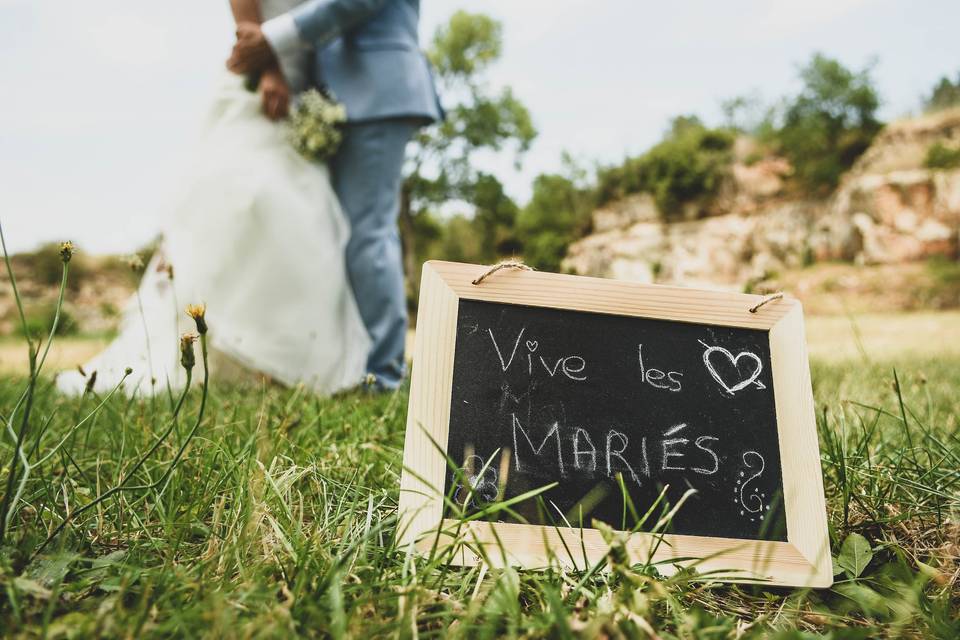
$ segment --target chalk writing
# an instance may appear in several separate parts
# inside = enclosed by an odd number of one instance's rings
[[[702,451],[706,452],[712,459],[713,463],[713,468],[709,469],[697,467],[693,467],[692,470],[697,473],[704,475],[711,475],[716,473],[719,469],[719,459],[716,453],[710,448],[704,445],[703,443],[712,441],[716,442],[720,440],[712,436],[701,436],[695,440],[695,446]]]
[[[630,527],[632,510],[643,514],[666,486],[672,504],[689,488],[697,491],[675,515],[670,532],[750,539],[786,539],[776,408],[772,389],[769,338],[767,331],[466,300],[460,300],[447,450],[474,453],[460,480],[450,476],[445,488],[472,509],[551,485],[539,499],[515,503],[490,518],[550,526],[565,519],[588,526],[594,520]],[[480,473],[484,461],[500,454],[496,470]]]
[[[557,456],[557,465],[561,476],[564,471],[562,449],[560,441],[559,424],[555,422],[553,423],[539,446],[535,448],[528,434],[519,421],[515,414],[511,414],[513,431],[513,448],[515,459],[516,471],[522,471],[520,460],[520,448],[518,445],[517,432],[520,432],[535,455],[539,456],[552,436],[554,436]]]
[[[503,354],[494,336],[492,329],[487,330],[500,362],[502,370],[506,372],[512,363],[522,336],[526,328],[520,330],[520,331],[516,338],[508,360],[504,360]]]
[[[526,340],[524,343],[527,349],[526,358],[528,375],[533,376],[535,371],[540,372],[542,368],[549,378],[557,377],[558,372],[567,378],[574,381],[584,381],[588,378],[584,373],[587,366],[586,360],[581,355],[561,355],[557,357],[550,356],[546,358],[542,355],[534,356],[539,347],[539,340]],[[512,367],[517,351],[526,328],[522,328],[517,335],[509,354],[505,356],[505,351],[498,342],[493,330],[488,328],[487,332],[501,367],[502,372],[506,373]]]
[[[536,445],[538,436],[531,436],[531,424],[525,427],[515,413],[510,413],[513,447],[514,469],[520,473],[534,460],[556,462],[557,475],[564,476],[567,471],[563,454],[564,442],[572,442],[572,469],[588,473],[596,472],[598,453],[597,448],[588,430],[582,427],[572,428],[572,437],[567,435],[571,430],[563,427],[558,420],[548,423],[545,433]],[[685,471],[689,469],[701,475],[713,475],[720,469],[720,460],[710,444],[721,440],[715,436],[701,435],[692,441],[686,437],[670,437],[688,428],[688,424],[682,423],[668,428],[659,442],[660,458],[660,471]],[[602,456],[606,475],[613,478],[618,472],[624,472],[637,486],[643,486],[640,476],[651,477],[648,437],[642,436],[631,445],[630,436],[622,430],[607,429],[604,436]],[[688,457],[692,458],[689,464],[684,461]],[[655,446],[656,439],[649,444]]]
[[[578,469],[585,469],[589,472],[595,471],[596,467],[596,448],[591,439],[588,432],[582,428],[577,428],[575,431],[573,444],[574,448],[574,466]],[[589,463],[585,468],[580,461],[582,456],[589,455]],[[581,437],[590,448],[587,450],[580,448]]]
[[[654,368],[646,369],[643,354],[643,344],[638,344],[638,356],[641,373],[641,380],[653,387],[659,389],[664,389],[673,392],[678,392],[683,388],[679,379],[683,374],[677,371],[670,371],[665,373],[663,370]],[[666,378],[667,382],[661,382]]]
[[[619,468],[612,465],[612,459],[617,459],[629,473],[631,477],[638,486],[642,484],[629,462],[622,455],[626,450],[628,443],[628,439],[625,434],[612,430],[607,432],[606,443],[606,461],[607,475],[611,477],[615,474],[615,470]],[[621,448],[614,450],[610,445],[615,439],[619,441]],[[645,438],[641,450],[646,451]]]
[[[489,466],[484,468],[485,462],[479,455],[472,455],[467,458],[464,465],[455,476],[457,480],[466,479],[466,486],[460,481],[453,495],[453,501],[466,507],[477,507],[487,503],[494,502],[499,497],[498,474],[497,470]]]

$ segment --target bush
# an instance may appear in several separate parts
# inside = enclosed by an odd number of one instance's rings
[[[928,148],[925,158],[924,164],[927,168],[934,169],[950,169],[960,167],[960,148],[953,148],[945,145],[941,142],[936,142]]]
[[[26,333],[32,338],[41,338],[45,339],[48,335],[53,324],[56,312],[55,304],[50,304],[25,309],[26,329],[25,333],[23,326],[18,323],[17,327],[20,334]],[[65,309],[61,309],[59,321],[55,335],[59,336],[74,335],[78,330],[78,324],[72,315]]]
[[[714,195],[731,168],[734,135],[731,130],[706,128],[695,116],[681,116],[674,119],[663,140],[641,156],[626,160],[621,166],[605,169],[598,173],[597,200],[601,203],[611,201],[632,193],[647,191],[653,195],[662,214],[669,219],[680,214],[683,203],[708,199]]]
[[[958,74],[957,79],[954,83],[948,77],[942,77],[932,91],[930,96],[925,102],[926,111],[931,112],[948,108],[953,106],[960,105],[960,74]]]

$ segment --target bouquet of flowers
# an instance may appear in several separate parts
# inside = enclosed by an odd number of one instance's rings
[[[300,95],[298,102],[291,111],[288,123],[288,138],[296,150],[307,159],[324,161],[335,153],[342,139],[340,127],[346,120],[346,111],[344,106],[315,89],[310,89]]]

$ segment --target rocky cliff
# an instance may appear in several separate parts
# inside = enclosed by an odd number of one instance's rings
[[[632,280],[740,289],[784,271],[824,261],[843,261],[863,265],[889,265],[916,261],[938,255],[957,258],[960,223],[960,170],[933,170],[923,167],[928,148],[936,142],[960,147],[960,108],[889,124],[827,199],[805,199],[790,192],[790,163],[774,156],[748,163],[757,153],[749,139],[737,140],[730,179],[717,198],[719,215],[673,223],[664,223],[651,197],[645,194],[631,196],[593,212],[593,232],[570,246],[564,268],[574,273]]]

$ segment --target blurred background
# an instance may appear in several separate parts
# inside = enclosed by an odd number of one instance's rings
[[[813,355],[834,359],[960,354],[960,265],[957,260],[960,211],[960,3],[945,1],[842,0],[639,3],[629,0],[422,1],[421,42],[433,62],[449,120],[423,132],[409,150],[401,217],[412,311],[421,262],[432,257],[486,264],[515,254],[541,270],[751,292],[786,291],[805,302]],[[51,324],[61,265],[55,243],[70,238],[81,251],[74,261],[56,366],[73,366],[106,343],[138,278],[121,256],[136,253],[146,260],[159,235],[169,199],[233,40],[228,2],[0,0],[0,69],[4,77],[0,125],[0,217],[32,327],[39,331]],[[18,369],[23,358],[9,285],[3,280],[0,297],[0,370]]]

